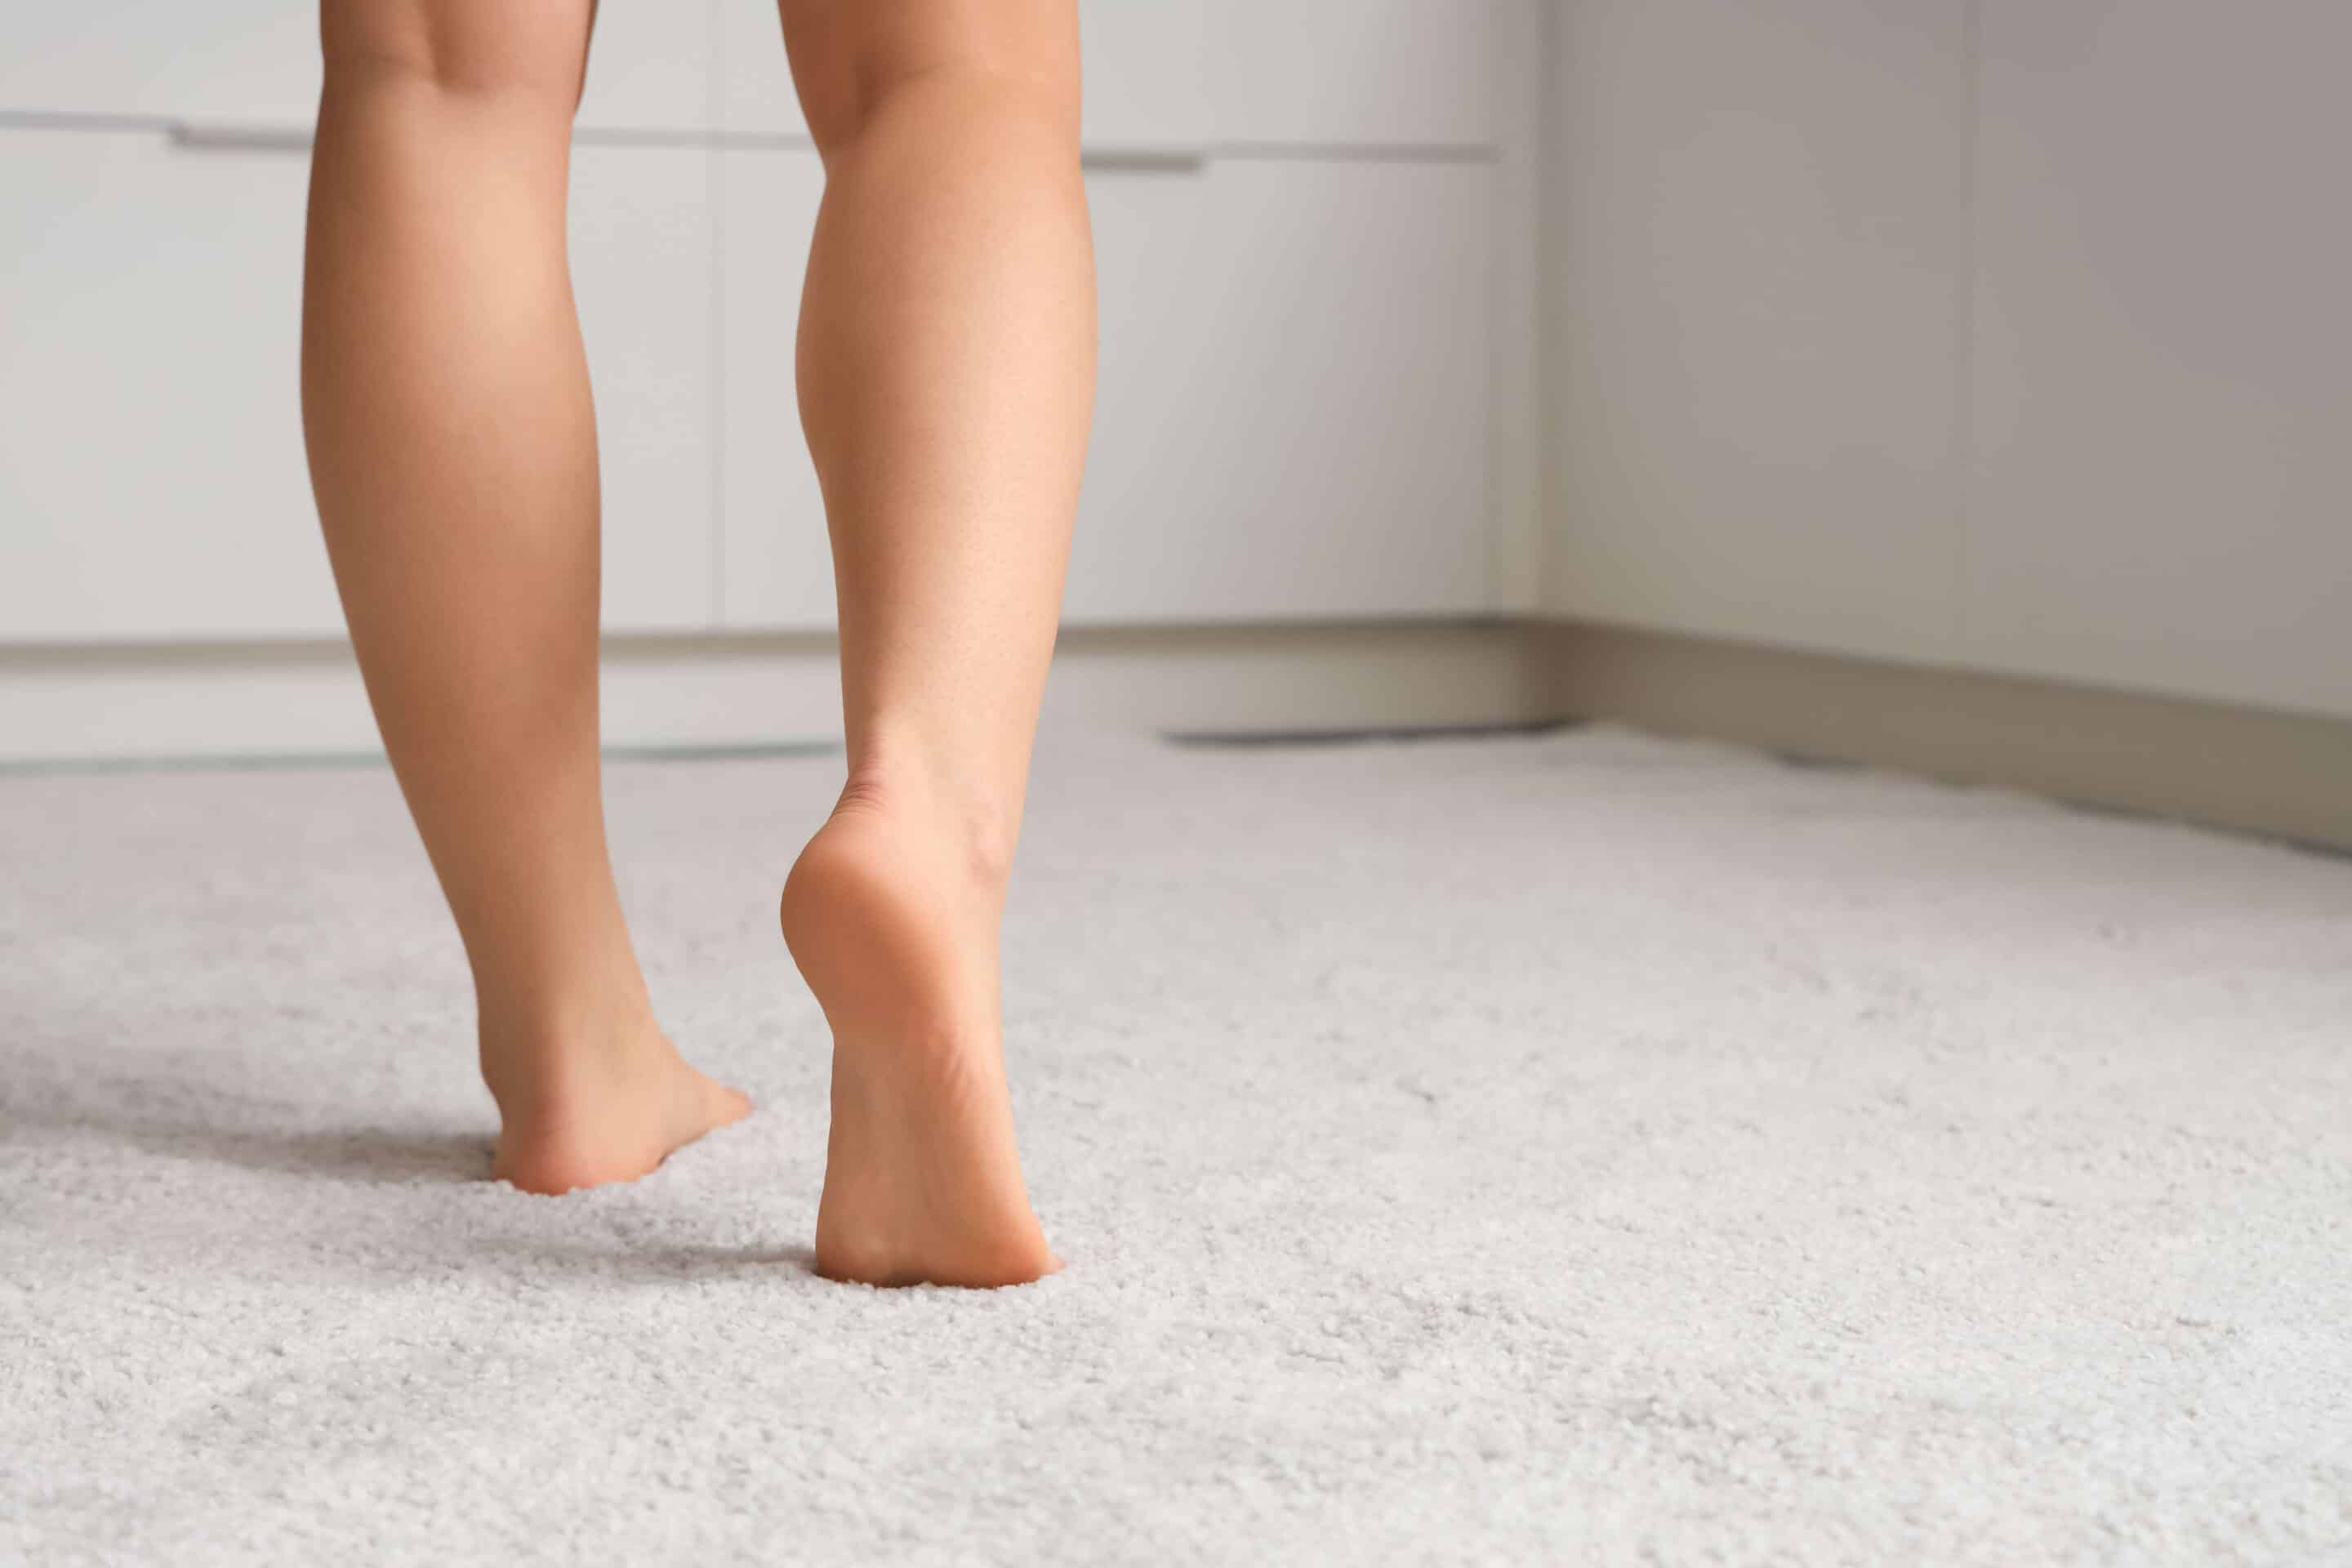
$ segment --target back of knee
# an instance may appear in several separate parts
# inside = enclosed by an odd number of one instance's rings
[[[785,36],[804,115],[821,153],[853,142],[874,120],[915,97],[945,95],[976,114],[1015,114],[1048,124],[1076,147],[1079,76],[1076,0],[899,0],[889,5],[842,5],[835,0],[782,0]]]
[[[474,98],[520,98],[569,109],[576,103],[584,73],[593,5],[590,0],[326,0],[321,8],[321,42],[328,90],[402,85]]]

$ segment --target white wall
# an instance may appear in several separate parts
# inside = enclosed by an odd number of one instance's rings
[[[1547,46],[1542,293],[1547,464],[1543,606],[1591,620],[2345,715],[2352,710],[2352,211],[2340,195],[2352,111],[2339,72],[2352,51],[2352,7],[2324,0],[2222,7],[2203,0],[1557,0]]]

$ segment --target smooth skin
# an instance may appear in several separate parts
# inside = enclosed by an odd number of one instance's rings
[[[825,500],[838,598],[849,777],[838,804],[784,881],[782,935],[834,1031],[831,1137],[815,1246],[820,1273],[872,1284],[1026,1282],[1058,1267],[1029,1207],[1018,1162],[999,1036],[998,939],[1090,420],[1095,348],[1092,252],[1078,160],[1076,0],[785,0],[781,16],[797,89],[828,176],[803,295],[796,366],[804,431]],[[304,312],[303,405],[315,489],[337,580],[380,729],[463,938],[477,989],[481,1068],[502,1117],[494,1175],[542,1194],[636,1178],[678,1147],[749,1112],[748,1100],[688,1067],[656,1025],[617,899],[602,817],[596,683],[599,523],[593,414],[564,251],[570,135],[592,29],[591,0],[321,0],[326,70],[314,163]]]

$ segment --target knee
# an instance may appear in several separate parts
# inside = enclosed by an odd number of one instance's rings
[[[1041,121],[1076,147],[1079,101],[1078,30],[1076,0],[898,0],[888,5],[843,5],[836,0],[779,0],[788,53],[805,118],[821,153],[853,141],[879,114],[909,95],[926,91],[950,91],[980,112],[1015,114]]]
[[[569,111],[576,106],[584,74],[594,0],[322,0],[320,31],[327,91],[407,85],[475,98],[520,99]]]

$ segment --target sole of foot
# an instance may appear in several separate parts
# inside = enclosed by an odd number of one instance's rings
[[[815,1241],[816,1272],[831,1279],[877,1286],[940,1285],[987,1289],[1030,1282],[1060,1268],[1030,1208],[1021,1173],[998,1033],[995,924],[1001,896],[940,836],[875,809],[844,805],[811,841],[788,877],[780,909],[784,938],[833,1029],[832,1122]]]
[[[748,1097],[703,1075],[679,1058],[665,1041],[643,1060],[606,1072],[582,1072],[562,1094],[546,1096],[527,1114],[508,1117],[496,1145],[491,1175],[525,1192],[546,1195],[639,1179],[658,1167],[671,1153],[718,1129],[743,1120],[753,1108]]]

